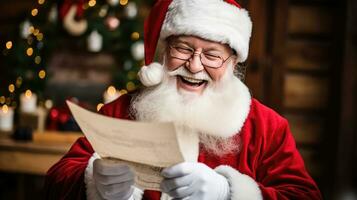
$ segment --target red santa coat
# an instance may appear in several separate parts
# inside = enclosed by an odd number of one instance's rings
[[[319,189],[307,172],[305,168],[304,163],[297,149],[292,135],[289,129],[288,122],[282,117],[272,110],[266,107],[253,98],[251,101],[249,113],[239,134],[238,133],[233,137],[240,142],[240,150],[238,154],[231,154],[220,157],[210,154],[202,148],[200,150],[198,161],[204,163],[226,177],[228,179],[231,189],[231,199],[235,200],[256,199],[276,200],[295,199],[322,199]],[[83,137],[76,141],[69,151],[60,161],[50,168],[46,176],[45,189],[45,194],[47,199],[84,199],[96,193],[90,170],[92,170],[91,165],[95,157],[94,152],[89,142]],[[131,99],[130,95],[125,95],[117,100],[103,107],[101,113],[108,116],[119,118],[130,119],[128,109]],[[159,200],[161,195],[159,192],[149,191],[145,191],[141,199],[154,200]]]

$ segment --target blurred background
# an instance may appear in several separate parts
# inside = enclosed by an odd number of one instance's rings
[[[143,22],[155,0],[13,0],[0,2],[0,199],[41,199],[44,176],[49,167],[62,157],[76,139],[82,135],[65,105],[65,100],[70,99],[84,107],[94,111],[122,94],[133,91],[140,86],[136,76],[137,71],[143,64],[144,53],[143,46]],[[249,87],[254,97],[276,110],[288,119],[300,152],[304,158],[307,169],[319,185],[325,199],[357,199],[357,165],[357,86],[356,82],[357,76],[357,2],[352,0],[237,0],[241,5],[249,10],[253,23],[253,33],[249,58],[247,62],[245,82]]]

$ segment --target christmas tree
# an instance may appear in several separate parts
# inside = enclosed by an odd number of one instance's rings
[[[38,0],[29,11],[19,27],[14,30],[10,40],[6,41],[1,55],[5,68],[11,68],[9,76],[10,82],[2,82],[0,89],[0,106],[19,107],[20,94],[27,96],[36,95],[40,103],[51,105],[51,95],[46,94],[46,88],[50,79],[54,75],[48,68],[52,59],[56,56],[56,52],[60,49],[70,52],[86,52],[94,56],[101,53],[110,54],[114,59],[111,80],[111,84],[107,85],[107,93],[116,96],[136,89],[139,83],[136,77],[137,72],[143,64],[144,52],[143,37],[143,21],[153,1],[143,0],[109,0],[105,1],[95,0],[68,0],[54,1]]]

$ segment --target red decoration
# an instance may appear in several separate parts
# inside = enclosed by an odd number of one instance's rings
[[[47,125],[46,129],[50,130],[71,131],[79,131],[79,128],[74,119],[67,105],[63,104],[64,105],[52,107],[49,112],[49,114],[47,120]],[[87,108],[88,110],[89,105],[78,102],[78,100],[74,98],[70,98],[69,100],[78,104],[82,107]]]
[[[89,1],[85,0],[63,0],[61,4],[60,2],[59,9],[59,15],[62,20],[64,19],[64,18],[67,14],[72,5],[77,5],[76,17],[78,18],[82,18],[84,13],[83,5]]]
[[[53,120],[57,120],[58,118],[59,113],[57,109],[56,108],[52,108],[54,109],[51,109],[50,114],[50,118]]]
[[[105,23],[109,30],[112,31],[116,29],[120,24],[120,20],[117,17],[113,16],[108,16],[105,21]]]

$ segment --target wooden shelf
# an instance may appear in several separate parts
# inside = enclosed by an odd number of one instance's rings
[[[80,133],[72,132],[73,133],[61,132],[56,132],[52,131],[50,132],[42,132],[44,133],[35,132],[33,136],[33,141],[17,141],[13,139],[8,135],[2,135],[0,138],[0,170],[6,172],[23,173],[41,175],[45,175],[48,169],[54,164],[68,151],[71,146],[79,137],[84,136]]]

